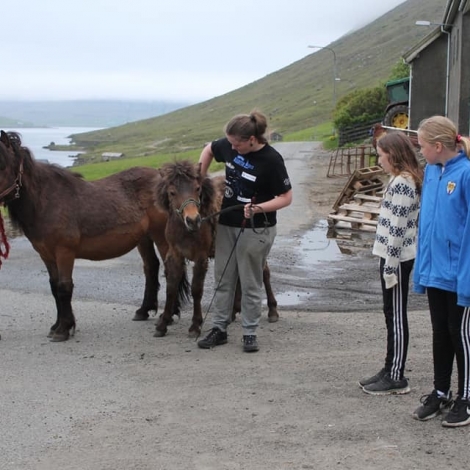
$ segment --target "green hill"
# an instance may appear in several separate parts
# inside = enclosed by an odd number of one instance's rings
[[[157,117],[95,132],[77,135],[72,138],[78,145],[86,147],[91,155],[107,151],[123,152],[130,157],[180,152],[192,149],[201,149],[206,142],[222,135],[224,125],[234,114],[247,112],[256,107],[269,116],[271,130],[285,134],[307,129],[331,119],[333,100],[333,55],[329,49],[317,50],[307,49],[307,44],[298,44],[306,49],[307,57],[263,78],[222,96]],[[335,51],[337,62],[337,75],[342,80],[336,83],[336,94],[338,98],[357,88],[363,88],[378,85],[388,78],[393,67],[405,52],[431,31],[429,27],[416,26],[415,21],[424,19],[434,22],[441,22],[446,2],[439,0],[408,0],[391,11],[360,29],[349,33],[327,46]],[[316,35],[312,30],[312,44]]]
[[[2,116],[0,116],[0,127],[5,128],[15,128],[30,127],[34,127],[33,123],[28,121],[24,121],[20,119],[15,119],[9,118]]]

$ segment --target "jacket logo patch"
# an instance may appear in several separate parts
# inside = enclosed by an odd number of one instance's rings
[[[447,186],[446,190],[449,195],[453,193],[456,187],[456,183],[451,181],[450,180],[447,184]]]

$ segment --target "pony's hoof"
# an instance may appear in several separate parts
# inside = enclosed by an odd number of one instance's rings
[[[188,337],[191,338],[196,338],[200,336],[200,329],[192,329],[190,328],[188,332]]]
[[[132,319],[132,321],[145,321],[149,318],[149,314],[146,312],[142,312],[136,311],[134,316]]]
[[[153,336],[154,337],[163,337],[165,336],[167,332],[166,330],[164,331],[156,330]]]
[[[54,334],[54,330],[51,329],[47,335],[47,338],[52,338]]]
[[[54,332],[50,338],[50,341],[53,342],[63,342],[68,340],[69,338],[69,333],[62,333],[62,334]]]
[[[268,321],[269,323],[273,323],[278,322],[279,318],[279,315],[277,314],[269,316],[268,317]]]
[[[178,323],[174,320],[174,316],[173,316],[165,321],[166,325],[173,325],[174,323]],[[157,319],[155,323],[156,326],[160,325],[162,323],[162,319],[164,315],[164,313],[161,313],[159,317]],[[179,317],[178,315],[178,319],[179,321]]]

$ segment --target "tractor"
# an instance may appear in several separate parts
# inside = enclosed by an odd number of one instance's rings
[[[383,120],[384,127],[386,126],[403,129],[407,129],[409,124],[409,90],[410,82],[409,77],[389,81],[385,84],[389,103],[387,106]]]

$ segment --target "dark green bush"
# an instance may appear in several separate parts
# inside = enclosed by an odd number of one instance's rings
[[[375,119],[380,121],[383,117],[384,111],[387,105],[387,98],[385,86],[381,85],[376,87],[357,90],[340,99],[335,109],[333,122],[336,128],[340,129],[371,121]]]

